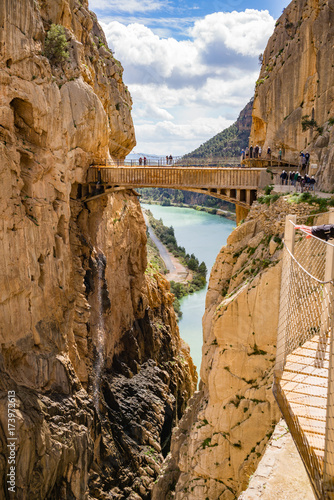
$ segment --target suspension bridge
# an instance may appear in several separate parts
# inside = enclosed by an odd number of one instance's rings
[[[334,338],[333,334],[334,262],[334,244],[308,236],[295,228],[296,216],[287,216],[285,232],[285,245],[282,272],[276,362],[275,366],[273,391],[281,411],[287,423],[308,474],[316,499],[334,500]],[[334,223],[334,212],[328,212],[327,220],[323,217],[320,223]]]
[[[177,189],[190,191],[208,195],[233,203],[236,207],[237,223],[246,216],[252,204],[256,200],[258,190],[271,183],[272,176],[262,164],[258,167],[254,161],[251,167],[237,165],[233,166],[194,165],[164,164],[162,162],[155,165],[135,165],[106,160],[100,160],[91,165],[87,174],[87,182],[79,187],[77,196],[87,200],[122,189],[132,189],[144,187],[153,187]],[[283,167],[276,162],[276,167]]]

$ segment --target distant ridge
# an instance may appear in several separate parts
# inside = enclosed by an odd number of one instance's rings
[[[236,122],[232,125],[210,139],[192,152],[183,156],[183,159],[196,158],[232,157],[240,155],[241,149],[247,147],[251,130],[252,118],[253,98],[241,112]]]

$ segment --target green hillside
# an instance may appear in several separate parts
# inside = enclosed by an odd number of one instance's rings
[[[236,122],[232,125],[204,143],[192,152],[184,155],[182,159],[197,158],[232,157],[239,156],[241,149],[247,146],[251,129],[253,100],[251,100],[241,112]]]

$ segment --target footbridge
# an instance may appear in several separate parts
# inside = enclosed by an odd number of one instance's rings
[[[88,171],[86,185],[82,186],[81,198],[87,199],[109,193],[122,188],[133,189],[143,187],[153,187],[177,189],[191,191],[212,196],[236,204],[237,222],[246,216],[252,204],[257,199],[257,191],[271,182],[271,175],[263,168],[188,166],[146,166],[104,165],[91,165]]]

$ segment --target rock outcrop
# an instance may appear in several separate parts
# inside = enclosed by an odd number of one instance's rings
[[[293,213],[304,216],[313,208],[305,204],[294,205],[281,198],[276,202],[268,207],[258,203],[253,206],[245,222],[233,232],[219,254],[211,273],[203,323],[204,340],[201,373],[200,391],[195,394],[178,427],[174,430],[170,454],[165,462],[164,471],[153,491],[153,500],[162,500],[170,498],[191,500],[218,499],[233,500],[246,487],[264,451],[280,415],[272,393],[272,373],[275,360],[281,272],[282,241],[286,214]]]
[[[122,68],[109,49],[94,14],[89,12],[87,0],[23,0],[19,3],[6,0],[0,6],[1,33],[0,92],[0,253],[0,342],[0,497],[8,498],[7,475],[10,471],[8,441],[8,391],[14,391],[16,404],[15,499],[111,498],[126,499],[147,498],[169,444],[172,425],[181,415],[196,383],[196,376],[187,348],[180,340],[168,284],[162,276],[146,276],[146,228],[136,195],[129,190],[85,202],[79,198],[80,185],[85,183],[89,165],[97,158],[123,158],[136,144],[131,116],[131,98],[122,80]],[[55,57],[46,44],[53,29],[59,36],[60,56]]]
[[[319,184],[324,190],[331,190],[334,180],[333,160],[334,150],[334,70],[332,41],[334,34],[334,0],[295,0],[290,3],[276,23],[276,27],[263,55],[262,67],[256,87],[253,111],[253,121],[250,142],[261,145],[265,152],[269,145],[275,154],[281,148],[283,152],[283,158],[298,162],[300,150],[312,154],[310,163],[318,166],[317,173]]]

